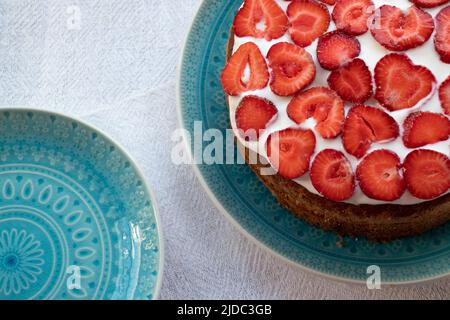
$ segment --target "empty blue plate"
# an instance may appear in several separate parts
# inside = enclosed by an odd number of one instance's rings
[[[160,287],[162,254],[158,218],[152,197],[142,175],[128,155],[115,143],[97,130],[76,120],[60,115],[42,111],[23,109],[0,109],[0,300],[5,299],[151,299],[156,297]]]

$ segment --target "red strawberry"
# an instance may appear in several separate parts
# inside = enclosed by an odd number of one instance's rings
[[[385,201],[393,201],[398,199],[402,196],[406,189],[405,183],[400,173],[401,167],[401,161],[397,154],[387,150],[378,150],[371,153],[364,158],[357,168],[356,174],[361,190],[370,198]]]
[[[410,114],[406,119],[403,125],[404,129],[403,140],[405,146],[409,148],[416,148],[435,143],[447,140],[450,135],[450,120],[444,115],[436,113],[426,112],[416,112]]]
[[[355,103],[363,103],[372,96],[373,92],[372,75],[369,69],[363,60],[357,58],[338,69],[331,72],[328,78],[328,85],[339,94],[343,100]]]
[[[334,5],[336,2],[336,0],[319,0],[322,2],[328,5]]]
[[[434,41],[435,47],[441,58],[444,63],[450,63],[450,6],[447,6],[439,12],[436,18],[436,33]]]
[[[416,6],[426,8],[431,8],[439,6],[446,3],[450,1],[450,0],[411,0],[409,1],[413,2]]]
[[[353,37],[337,31],[333,31],[320,36],[317,51],[317,56],[320,64],[324,69],[333,70],[359,56],[361,50],[359,41]]]
[[[268,100],[253,96],[248,96],[242,99],[236,111],[236,127],[241,130],[242,137],[249,140],[257,140],[262,132],[267,126],[276,116],[278,112],[276,107]]]
[[[352,197],[355,187],[355,180],[352,168],[350,163],[343,153],[332,149],[325,149],[317,155],[312,165],[310,175],[311,181],[316,190],[325,197],[333,201],[343,201]]]
[[[287,31],[289,22],[285,13],[274,0],[245,0],[244,4],[235,17],[233,25],[234,33],[239,37],[245,37],[264,38],[268,41],[282,37]]]
[[[399,110],[413,107],[427,97],[430,96],[434,89],[436,80],[433,74],[427,68],[413,64],[409,57],[403,54],[389,54],[382,58],[375,67],[375,80],[377,88],[375,97],[382,105],[391,111]]]
[[[372,22],[371,29],[372,34],[379,43],[388,49],[394,51],[403,51],[420,46],[430,38],[434,30],[434,24],[433,17],[428,13],[414,6],[411,7],[405,12],[395,6],[383,5],[375,13],[375,17]]]
[[[272,79],[270,85],[274,93],[281,96],[289,96],[303,89],[307,86],[314,80],[316,73],[315,65],[311,56],[306,50],[293,44],[282,42],[273,45],[269,51],[267,56],[271,70]]]
[[[324,5],[312,0],[298,0],[293,2],[288,6],[287,13],[291,24],[289,30],[292,40],[298,45],[302,47],[307,47],[320,36],[327,31],[330,23],[330,16],[328,10]]]
[[[395,120],[385,112],[377,108],[361,105],[352,108],[348,114],[344,124],[343,137],[342,139],[345,150],[350,154],[358,158],[360,158],[364,156],[373,142],[383,143],[397,138],[399,134],[399,127]]]
[[[367,32],[369,28],[369,18],[373,15],[374,7],[374,3],[370,0],[339,0],[334,9],[332,15],[334,21],[338,30],[350,35],[359,35],[363,34]]]
[[[239,47],[238,49],[230,59],[227,64],[222,74],[221,78],[224,91],[229,95],[234,96],[238,95],[242,92],[265,88],[269,80],[269,75],[266,62],[259,49],[254,43],[248,42]],[[248,77],[246,71],[247,67],[250,73]]]
[[[289,117],[298,124],[302,123],[310,117],[314,117],[317,123],[315,129],[323,138],[327,139],[334,138],[341,133],[345,115],[344,114],[344,103],[335,92],[327,88],[321,87],[315,87],[302,92],[298,94],[292,99],[287,108],[287,112]]]
[[[313,132],[310,130],[288,128],[282,131],[274,133],[268,138],[267,145],[267,154],[272,165],[278,172],[278,174],[287,179],[293,179],[298,178],[305,174],[309,169],[311,156],[314,152],[316,143],[316,139]]]
[[[450,116],[450,75],[441,85],[439,89],[439,98],[441,103],[442,109],[443,109],[445,114]]]
[[[404,179],[411,194],[420,199],[424,199],[426,200],[435,198],[447,192],[450,187],[450,161],[447,155],[431,150],[422,149],[413,151],[406,157],[403,165],[404,171]]]

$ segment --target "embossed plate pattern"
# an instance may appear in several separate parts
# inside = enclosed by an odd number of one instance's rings
[[[101,133],[89,126],[64,116],[42,111],[18,109],[0,109],[0,299],[151,299],[156,297],[159,291],[161,271],[161,244],[158,229],[158,219],[152,198],[142,176],[131,160],[122,149]]]

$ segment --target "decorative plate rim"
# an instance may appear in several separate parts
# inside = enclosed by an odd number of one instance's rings
[[[195,173],[202,187],[212,202],[222,214],[231,224],[235,226],[237,230],[251,241],[271,254],[290,264],[308,273],[323,277],[323,278],[337,282],[350,284],[365,285],[365,281],[331,274],[319,271],[304,265],[299,261],[295,261],[282,253],[272,248],[243,227],[225,208],[210,188],[198,165],[192,162],[190,165]],[[196,10],[196,11],[184,40],[178,61],[177,70],[176,91],[177,115],[179,127],[183,130],[183,141],[185,149],[188,153],[189,159],[193,159],[192,151],[187,135],[188,129],[185,125],[185,120],[183,116],[183,105],[181,99],[183,95],[182,90],[182,75],[185,65],[185,58],[187,51],[188,43],[195,25],[200,21],[202,11],[208,5],[207,0],[203,0]],[[450,272],[440,274],[440,275],[405,281],[382,281],[382,285],[393,286],[397,287],[428,283],[445,278],[450,278]]]
[[[54,115],[70,121],[74,121],[79,123],[91,130],[96,132],[100,135],[102,135],[104,139],[116,147],[118,151],[126,157],[136,174],[142,182],[151,202],[154,214],[158,236],[159,247],[158,252],[159,257],[158,272],[156,283],[153,294],[153,300],[158,300],[160,295],[164,271],[164,265],[165,247],[159,210],[156,200],[155,194],[142,171],[126,148],[124,147],[103,130],[74,115],[68,115],[60,111],[50,110],[43,107],[13,106],[6,106],[0,105],[0,112],[10,111],[11,112],[27,112],[43,113],[49,115],[49,116]]]

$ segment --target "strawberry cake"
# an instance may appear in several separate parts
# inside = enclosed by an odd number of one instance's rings
[[[283,205],[296,215],[314,225],[344,235],[368,238],[375,241],[386,241],[420,234],[450,221],[450,119],[450,0],[291,0],[245,0],[235,16],[228,46],[228,58],[221,77],[223,88],[227,95],[232,128],[240,144],[244,147],[246,162]]]

